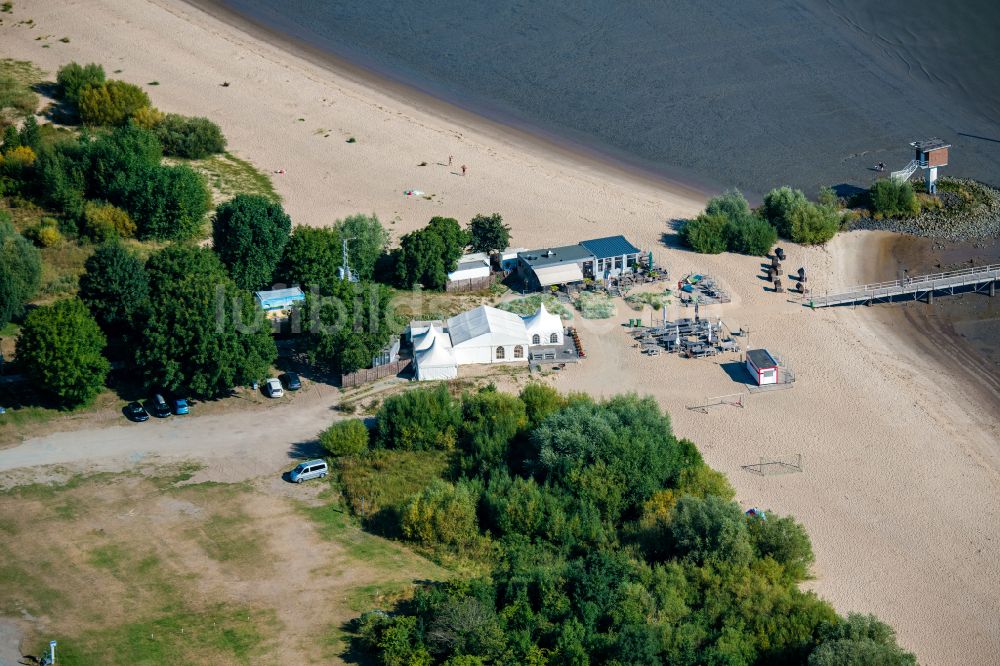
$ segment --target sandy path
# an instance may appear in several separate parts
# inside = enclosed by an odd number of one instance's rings
[[[222,124],[234,151],[266,169],[286,169],[275,181],[295,222],[320,225],[357,210],[377,212],[396,233],[414,228],[438,213],[465,219],[478,212],[500,211],[512,226],[516,244],[541,246],[620,232],[654,252],[676,277],[693,270],[714,275],[733,292],[733,302],[717,312],[734,326],[750,326],[752,346],[766,346],[787,358],[800,379],[792,391],[751,397],[745,409],[720,408],[703,415],[684,407],[741,388],[713,360],[689,361],[663,356],[650,359],[634,352],[616,320],[580,324],[590,359],[555,380],[560,388],[602,395],[627,390],[653,394],[672,414],[677,432],[698,442],[708,462],[731,476],[741,502],[795,515],[810,530],[817,556],[815,589],[842,611],[876,612],[896,627],[902,642],[928,664],[996,663],[1000,648],[1000,570],[995,554],[1000,538],[1000,486],[995,459],[1000,433],[995,415],[980,413],[967,390],[926,357],[906,348],[862,309],[814,312],[762,290],[755,258],[695,256],[660,244],[669,220],[697,211],[701,202],[526,142],[458,114],[449,120],[438,107],[367,87],[363,80],[332,73],[253,39],[174,0],[79,0],[69,3],[22,0],[0,28],[0,56],[35,60],[52,72],[66,60],[99,61],[126,81],[161,83],[147,90],[164,110],[211,116]],[[235,479],[287,466],[289,447],[314,436],[330,419],[329,403],[252,413],[211,416],[52,435],[0,453],[0,469],[56,463],[106,464],[119,468],[148,454],[221,460]],[[806,265],[816,290],[864,280],[858,269],[878,260],[874,235],[849,234],[818,250],[790,249],[789,268]],[[762,456],[802,453],[804,473],[757,478],[740,467]],[[431,201],[402,197],[402,190],[415,187],[434,195]],[[448,155],[471,169],[464,178],[445,165]],[[35,28],[16,24],[30,15]]]
[[[55,433],[44,437],[31,439],[15,447],[0,450],[0,472],[52,465],[85,466],[89,469],[115,471],[132,468],[153,458],[159,461],[194,459],[211,462],[211,479],[219,481],[236,481],[274,472],[284,466],[291,468],[291,459],[320,453],[315,442],[316,435],[331,423],[337,414],[333,410],[338,394],[329,390],[320,395],[314,387],[299,395],[294,403],[259,411],[234,412],[208,416],[172,417],[164,420],[152,419],[144,423],[131,423],[121,419],[119,425]]]

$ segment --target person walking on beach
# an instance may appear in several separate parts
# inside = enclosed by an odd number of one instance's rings
[[[467,175],[466,174],[467,169],[466,165],[463,164],[461,167],[461,171],[463,176]]]
[[[449,155],[448,160],[448,166],[452,166],[453,160],[453,156],[451,155]]]

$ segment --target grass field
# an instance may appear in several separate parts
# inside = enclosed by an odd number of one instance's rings
[[[27,629],[24,644],[29,653],[38,654],[51,638],[59,642],[59,664],[183,664],[330,663],[346,646],[345,624],[361,611],[383,606],[411,594],[415,580],[444,577],[441,569],[400,545],[361,531],[340,507],[330,483],[310,484],[306,487],[247,483],[189,483],[199,466],[191,464],[125,473],[69,476],[59,483],[40,482],[0,490],[0,617],[16,618]],[[5,476],[0,484],[17,481]]]
[[[213,191],[213,199],[217,202],[231,198],[240,193],[262,195],[275,202],[280,202],[281,198],[275,189],[269,175],[263,172],[247,161],[227,152],[221,155],[215,155],[199,160],[170,160],[187,164],[204,175],[208,184]]]

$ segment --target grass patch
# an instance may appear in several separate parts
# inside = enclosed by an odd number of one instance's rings
[[[8,1],[0,4],[0,12],[7,13],[12,13],[13,3]]]
[[[281,197],[274,188],[270,177],[249,162],[227,152],[222,155],[216,155],[200,160],[176,160],[188,165],[205,176],[209,185],[213,188],[219,200],[227,199],[241,193],[262,195],[275,202],[281,202]]]
[[[213,514],[201,525],[195,529],[197,539],[208,556],[219,562],[245,567],[254,567],[263,563],[266,553],[261,534],[252,528],[253,520],[242,511],[231,514]]]
[[[625,301],[633,310],[640,311],[646,305],[650,306],[653,310],[658,311],[670,302],[670,290],[668,289],[661,293],[649,292],[642,292],[631,294],[625,297]]]
[[[89,562],[93,567],[116,571],[120,569],[122,564],[128,555],[124,548],[117,544],[112,543],[92,549],[90,552]]]
[[[0,126],[31,114],[36,110],[39,102],[39,96],[31,87],[42,80],[43,72],[31,62],[3,58],[0,62]]]
[[[392,581],[393,582],[377,583],[357,587],[350,590],[347,596],[347,605],[351,610],[360,613],[376,609],[389,609],[395,606],[398,602],[413,597],[414,585],[406,582]]]
[[[615,313],[615,306],[611,298],[606,293],[598,292],[582,291],[578,296],[574,303],[575,307],[580,311],[582,317],[586,319],[604,319],[611,318]]]
[[[303,506],[302,511],[314,524],[320,537],[327,541],[335,542],[343,547],[347,556],[353,560],[385,570],[391,570],[399,567],[403,562],[406,555],[399,545],[365,532],[354,524],[346,509],[337,502],[321,506]]]
[[[219,604],[202,610],[182,610],[105,629],[88,631],[76,636],[57,636],[60,652],[59,663],[65,666],[99,664],[150,664],[183,665],[197,663],[252,663],[262,652],[266,642],[264,637],[273,633],[278,622],[273,612],[232,605]]]
[[[537,311],[540,304],[544,303],[547,310],[552,314],[556,314],[565,320],[572,319],[572,312],[554,296],[550,294],[535,294],[505,302],[497,305],[499,309],[514,313],[522,316],[534,314]]]
[[[367,522],[384,511],[398,509],[414,494],[420,491],[434,479],[442,476],[449,466],[449,455],[441,451],[414,451],[376,450],[365,456],[339,458],[337,462],[338,475],[342,493],[351,511]]]

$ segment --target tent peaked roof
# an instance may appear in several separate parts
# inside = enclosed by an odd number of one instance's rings
[[[546,309],[544,303],[540,303],[538,310],[535,313],[524,318],[525,325],[529,331],[544,328],[547,330],[550,328],[562,328],[562,323],[559,316],[551,313]]]
[[[453,366],[457,364],[454,354],[448,347],[435,337],[427,348],[421,350],[416,353],[416,359],[418,368],[440,367]]]
[[[527,333],[523,319],[519,315],[483,305],[448,319],[448,329],[453,347],[478,337],[489,335],[497,342],[502,343],[506,342],[515,343],[523,342],[527,337]]]

